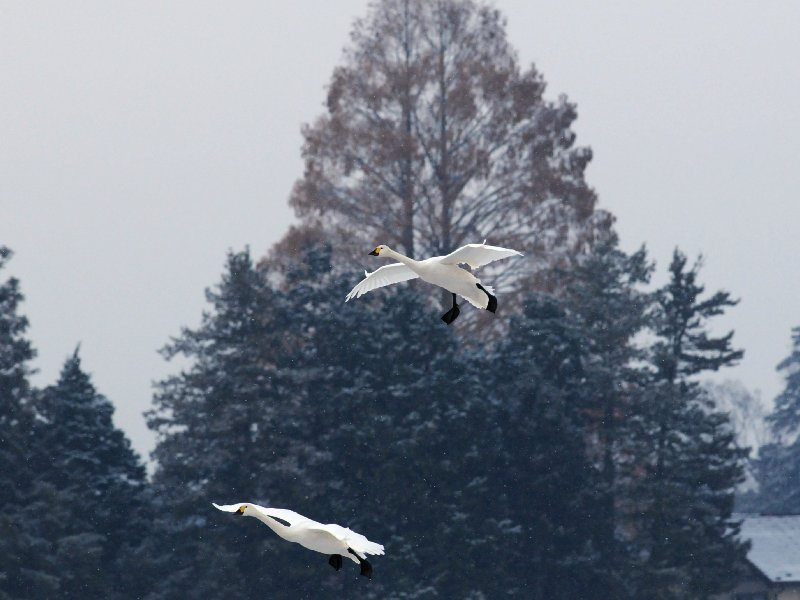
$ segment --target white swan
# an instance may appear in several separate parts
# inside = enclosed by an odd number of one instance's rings
[[[344,527],[334,524],[321,524],[288,509],[267,508],[250,503],[242,503],[230,505],[219,505],[212,503],[219,510],[257,518],[268,526],[279,536],[288,541],[297,543],[311,550],[330,555],[329,564],[338,571],[342,566],[342,557],[346,556],[360,565],[360,574],[369,578],[372,576],[372,566],[366,559],[367,554],[384,555],[384,546],[370,541],[364,536]]]
[[[478,308],[496,312],[497,300],[491,287],[482,285],[479,279],[458,265],[466,264],[475,269],[494,261],[512,256],[523,256],[519,251],[483,244],[468,244],[445,256],[438,256],[419,261],[407,257],[384,245],[377,246],[369,255],[392,258],[400,262],[383,266],[371,273],[365,272],[366,277],[354,287],[346,297],[346,302],[353,298],[357,298],[374,289],[416,278],[443,288],[452,293],[453,307],[442,316],[442,320],[449,325],[459,316],[460,310],[456,300],[456,293]]]

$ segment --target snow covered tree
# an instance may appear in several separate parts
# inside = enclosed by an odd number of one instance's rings
[[[704,287],[697,282],[700,261],[688,269],[686,257],[676,249],[670,267],[670,281],[657,292],[657,306],[652,318],[656,340],[651,348],[653,370],[642,422],[642,472],[634,499],[637,504],[637,544],[644,559],[638,570],[639,592],[644,597],[657,599],[706,598],[725,589],[743,558],[747,546],[738,540],[739,524],[731,519],[735,487],[743,479],[743,463],[748,451],[737,447],[734,432],[725,414],[717,411],[696,379],[698,375],[735,364],[744,353],[731,347],[732,332],[720,337],[712,337],[708,332],[709,320],[738,303],[722,290],[703,300]]]
[[[703,391],[707,393],[715,411],[725,413],[736,436],[736,444],[741,448],[750,448],[750,453],[745,463],[745,479],[737,488],[735,511],[738,513],[757,511],[755,501],[757,497],[758,482],[757,463],[761,449],[770,443],[772,436],[767,421],[767,411],[758,391],[752,392],[739,381],[727,379],[720,383],[708,381],[702,383]]]
[[[505,533],[503,560],[495,566],[497,576],[504,577],[508,595],[521,598],[544,599],[598,597],[597,590],[607,588],[606,576],[601,571],[598,537],[600,516],[596,502],[596,490],[600,482],[600,472],[589,458],[583,404],[585,373],[585,333],[561,301],[543,296],[528,296],[522,314],[512,318],[508,335],[488,362],[495,376],[493,400],[496,427],[501,439],[485,473],[492,491],[491,514],[498,522],[496,527]]]
[[[598,472],[595,484],[594,525],[604,592],[610,598],[625,598],[631,595],[628,547],[629,540],[621,534],[628,529],[630,518],[630,481],[633,469],[631,458],[638,450],[635,446],[638,408],[642,392],[642,375],[638,363],[644,354],[633,342],[647,324],[647,312],[651,298],[641,287],[649,281],[652,268],[644,248],[630,255],[619,249],[617,238],[613,236],[595,247],[592,252],[581,258],[570,272],[565,273],[565,300],[575,327],[580,333],[581,383],[578,396],[583,416],[588,455]]]
[[[31,370],[29,363],[35,353],[30,343],[24,336],[28,326],[28,320],[17,312],[23,297],[17,279],[11,278],[0,284],[0,599],[5,600],[39,597],[54,597],[59,587],[59,577],[51,544],[39,521],[40,516],[47,516],[48,504],[43,501],[43,487],[35,484],[35,465],[39,449],[36,439],[36,427],[31,406],[31,390],[28,380]],[[6,246],[0,246],[0,270],[13,255]],[[55,490],[51,490],[50,499],[60,500]]]
[[[376,560],[376,576],[362,597],[379,598],[427,597],[435,592],[450,597],[468,597],[472,594],[497,595],[508,583],[485,575],[485,557],[503,554],[496,525],[503,517],[484,514],[486,497],[491,493],[485,482],[486,461],[498,444],[496,431],[487,430],[490,412],[473,358],[442,325],[421,297],[410,289],[381,291],[360,302],[343,305],[342,299],[352,284],[352,275],[331,269],[330,248],[323,241],[307,239],[294,264],[284,269],[285,290],[298,307],[295,318],[304,325],[305,359],[294,363],[296,394],[304,407],[305,443],[317,448],[315,460],[308,465],[307,477],[316,483],[312,507],[388,546],[387,555]],[[341,596],[354,593],[353,582],[341,577],[332,583]]]
[[[32,414],[30,410],[30,388],[28,380],[31,370],[28,363],[36,355],[30,343],[24,336],[28,323],[27,318],[18,314],[18,306],[24,300],[17,279],[11,278],[0,284],[0,441],[0,473],[11,481],[21,482],[27,478],[29,465],[27,446],[32,439]],[[7,506],[18,501],[15,485],[0,485],[0,505]],[[11,251],[5,246],[0,246],[0,270],[12,256]]]
[[[170,559],[152,566],[157,583],[153,598],[175,598],[207,590],[236,598],[277,597],[320,598],[356,594],[370,598],[424,597],[434,593],[456,597],[497,596],[509,582],[485,576],[485,556],[502,556],[508,536],[516,536],[502,512],[486,515],[486,499],[492,496],[485,476],[503,439],[496,428],[486,386],[473,357],[412,290],[378,292],[364,302],[342,305],[352,277],[332,269],[330,245],[304,231],[292,259],[279,251],[255,269],[247,253],[231,255],[220,287],[209,295],[212,307],[197,330],[187,330],[169,346],[168,353],[182,352],[193,361],[189,369],[161,383],[149,421],[160,433],[154,484],[158,502],[152,549],[170,545]],[[319,556],[284,542],[256,523],[238,521],[211,509],[209,502],[247,500],[291,508],[311,517],[349,526],[388,546],[387,555],[375,561],[375,578],[369,583],[350,571],[335,573]],[[269,556],[269,568],[253,572],[249,558]],[[278,584],[292,580],[291,590]]]
[[[789,355],[776,368],[784,374],[786,380],[785,389],[775,398],[775,409],[769,419],[776,434],[784,436],[792,435],[800,431],[800,327],[795,327],[792,331],[792,349]]]
[[[153,598],[179,598],[204,595],[238,598],[271,596],[293,562],[277,560],[288,553],[268,531],[259,528],[257,523],[236,521],[212,508],[211,502],[253,501],[296,508],[308,487],[303,482],[299,441],[304,425],[293,412],[292,382],[279,377],[280,367],[296,359],[300,344],[294,329],[293,302],[274,289],[254,266],[248,251],[229,254],[221,283],[206,294],[212,309],[204,314],[200,328],[185,330],[163,350],[167,359],[181,354],[191,361],[189,368],[160,382],[147,424],[158,433],[158,444],[153,454],[157,464],[153,482],[156,520],[149,545],[157,555],[164,546],[173,550],[158,564],[151,564],[157,583]],[[253,568],[264,557],[272,557],[271,569]]]
[[[49,485],[61,495],[58,510],[68,515],[52,526],[50,532],[62,577],[58,592],[61,598],[82,598],[88,596],[121,597],[132,591],[123,584],[124,570],[131,565],[123,565],[126,550],[139,542],[143,531],[141,515],[145,480],[144,469],[126,437],[112,422],[113,407],[110,401],[97,392],[88,375],[82,369],[77,347],[74,354],[66,360],[57,383],[46,388],[39,394],[35,404],[40,422],[36,444],[42,449],[36,469],[38,482]]]
[[[762,512],[782,514],[793,514],[800,513],[800,439],[797,434],[800,430],[800,327],[795,327],[791,332],[792,346],[789,356],[780,362],[777,368],[783,373],[786,381],[783,391],[776,397],[774,411],[767,418],[775,441],[762,448],[756,466],[759,489],[755,498],[748,499],[748,505]]]
[[[532,252],[545,260],[507,265],[498,273],[518,278],[524,266],[541,271],[586,248],[598,234],[607,233],[612,222],[607,212],[595,210],[596,197],[583,178],[592,151],[577,147],[571,126],[577,116],[575,106],[562,96],[556,103],[544,99],[545,82],[534,66],[522,71],[515,52],[507,42],[504,19],[496,9],[468,0],[381,0],[370,5],[368,17],[356,21],[343,63],[335,70],[327,94],[327,111],[303,131],[305,172],[292,193],[291,204],[306,222],[320,222],[332,238],[347,240],[337,251],[347,253],[380,241],[416,257],[448,253],[462,244],[484,240]]]

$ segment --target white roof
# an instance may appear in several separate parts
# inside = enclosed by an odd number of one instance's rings
[[[800,515],[787,515],[785,516],[744,516],[741,528],[741,539],[751,540],[751,547],[747,555],[748,560],[769,579],[774,582],[793,582],[800,581]]]

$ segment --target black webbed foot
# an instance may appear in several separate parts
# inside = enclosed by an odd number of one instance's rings
[[[355,552],[351,548],[347,548],[349,553],[356,557],[360,564],[360,573],[361,575],[371,579],[373,571],[372,566],[367,559],[362,558]]]
[[[330,556],[328,563],[337,571],[341,570],[343,563],[343,556],[336,554]]]
[[[446,324],[450,325],[459,316],[460,312],[460,308],[456,305],[441,317],[441,318]]]
[[[370,579],[371,579],[373,571],[372,565],[367,560],[363,559],[360,562],[360,574]]]
[[[452,292],[452,308],[446,313],[441,317],[444,322],[449,325],[458,317],[460,313],[460,309],[457,303],[456,294]]]

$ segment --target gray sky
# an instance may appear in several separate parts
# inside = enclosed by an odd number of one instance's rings
[[[36,385],[53,382],[66,356],[81,342],[84,364],[99,389],[117,406],[116,421],[145,456],[154,444],[140,414],[150,406],[152,382],[176,370],[155,352],[184,325],[196,326],[204,305],[203,289],[219,280],[226,250],[247,245],[259,256],[282,235],[293,217],[285,204],[293,181],[302,174],[300,125],[321,114],[325,86],[348,38],[352,19],[365,13],[366,1],[310,2],[53,2],[0,2],[0,242],[15,250],[15,257],[0,277],[19,276],[27,300],[21,310],[31,321],[29,336],[38,350]],[[723,319],[720,328],[736,328],[735,341],[747,350],[743,364],[727,373],[770,400],[783,385],[773,366],[788,353],[790,327],[800,324],[800,128],[800,84],[795,71],[800,49],[800,2],[510,2],[495,3],[507,16],[510,39],[524,64],[534,61],[547,79],[551,99],[564,92],[579,105],[578,141],[595,149],[587,177],[599,193],[601,206],[614,212],[625,249],[647,243],[663,274],[674,246],[706,257],[702,278],[710,290],[727,288],[743,301]]]

